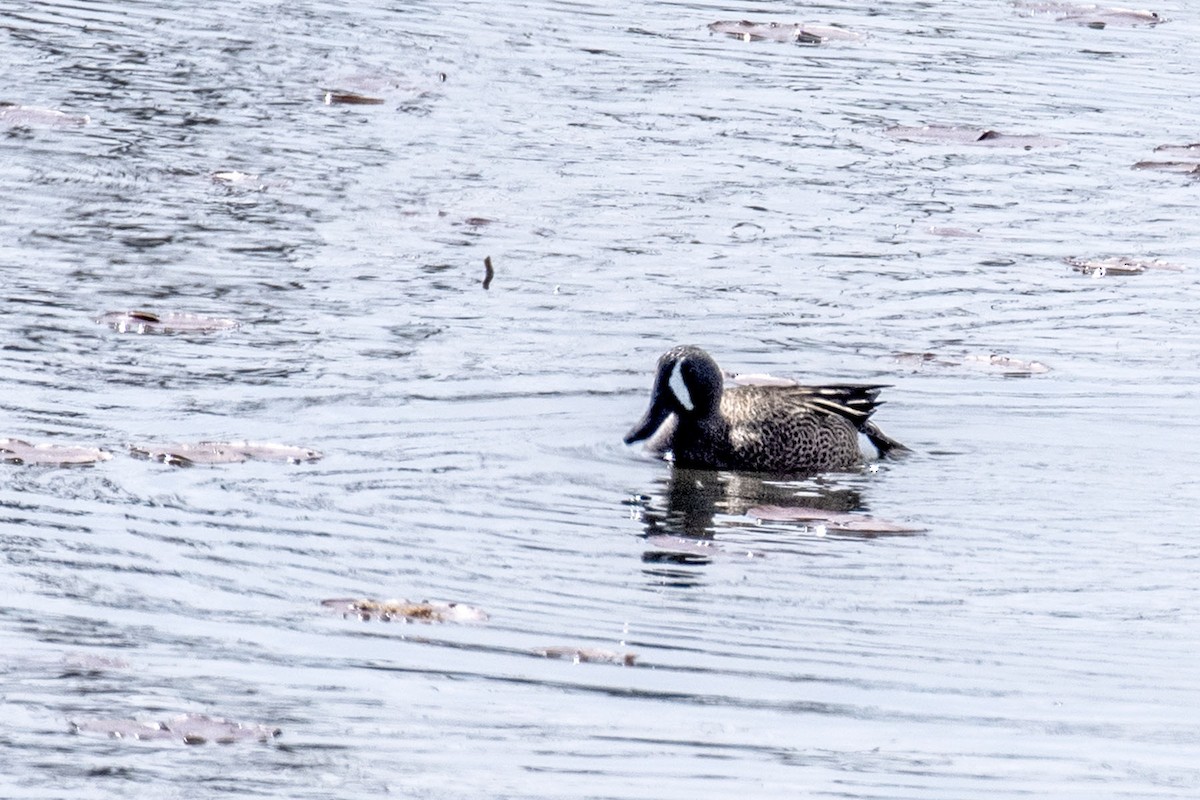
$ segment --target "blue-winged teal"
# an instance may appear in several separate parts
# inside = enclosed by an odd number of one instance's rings
[[[722,371],[708,353],[694,346],[680,346],[667,351],[659,360],[649,408],[642,420],[624,437],[627,444],[653,437],[654,447],[672,451],[675,464],[682,467],[788,473],[847,469],[863,463],[858,433],[864,433],[881,454],[908,449],[886,435],[868,420],[878,404],[876,398],[883,385],[745,385],[725,389]]]

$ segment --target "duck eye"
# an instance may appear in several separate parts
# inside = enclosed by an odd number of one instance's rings
[[[686,384],[685,378],[682,373],[683,358],[675,363],[668,382],[668,386],[682,407],[688,411],[693,411],[695,407]]]

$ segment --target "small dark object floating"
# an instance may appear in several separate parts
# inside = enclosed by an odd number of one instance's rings
[[[174,312],[158,313],[141,310],[107,312],[96,318],[96,323],[105,324],[118,332],[143,334],[148,333],[210,333],[235,329],[241,324],[231,319],[209,317],[190,313]]]
[[[160,445],[130,445],[130,454],[135,457],[159,461],[174,466],[184,466],[240,463],[250,460],[283,462],[295,464],[320,460],[324,456],[321,452],[307,448],[269,443],[244,441],[240,442],[203,442]]]
[[[494,270],[490,256],[484,258],[485,272],[485,276],[482,282],[482,286],[484,290],[488,290],[494,277]]]
[[[345,617],[356,617],[365,622],[374,619],[384,622],[398,621],[430,623],[453,622],[480,622],[488,620],[488,615],[480,609],[457,602],[411,602],[403,600],[383,600],[344,598],[322,600],[321,605],[339,612]]]
[[[240,741],[268,741],[280,735],[281,729],[257,724],[245,724],[198,714],[183,714],[164,721],[147,722],[128,719],[84,719],[71,722],[72,732],[101,734],[116,739],[153,740],[172,740],[192,745],[214,742],[220,744],[230,744]]]
[[[74,445],[60,445],[47,443],[31,444],[22,440],[5,438],[0,440],[0,461],[15,464],[22,464],[32,466],[72,466],[89,465],[111,459],[112,455],[103,449]]]

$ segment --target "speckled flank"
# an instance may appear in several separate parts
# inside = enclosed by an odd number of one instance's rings
[[[869,423],[881,385],[785,386],[741,386],[725,389],[723,375],[713,358],[696,347],[676,347],[660,358],[650,407],[644,419],[625,437],[627,442],[647,439],[674,415],[675,430],[661,446],[673,452],[675,464],[684,467],[790,473],[848,469],[863,462],[858,433],[865,433],[882,453],[904,448]],[[694,408],[686,408],[679,401],[678,382],[683,382]]]

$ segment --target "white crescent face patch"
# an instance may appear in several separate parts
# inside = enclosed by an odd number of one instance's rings
[[[694,410],[694,405],[682,374],[682,365],[684,360],[682,359],[675,363],[668,382],[668,386],[682,407],[688,411]]]

